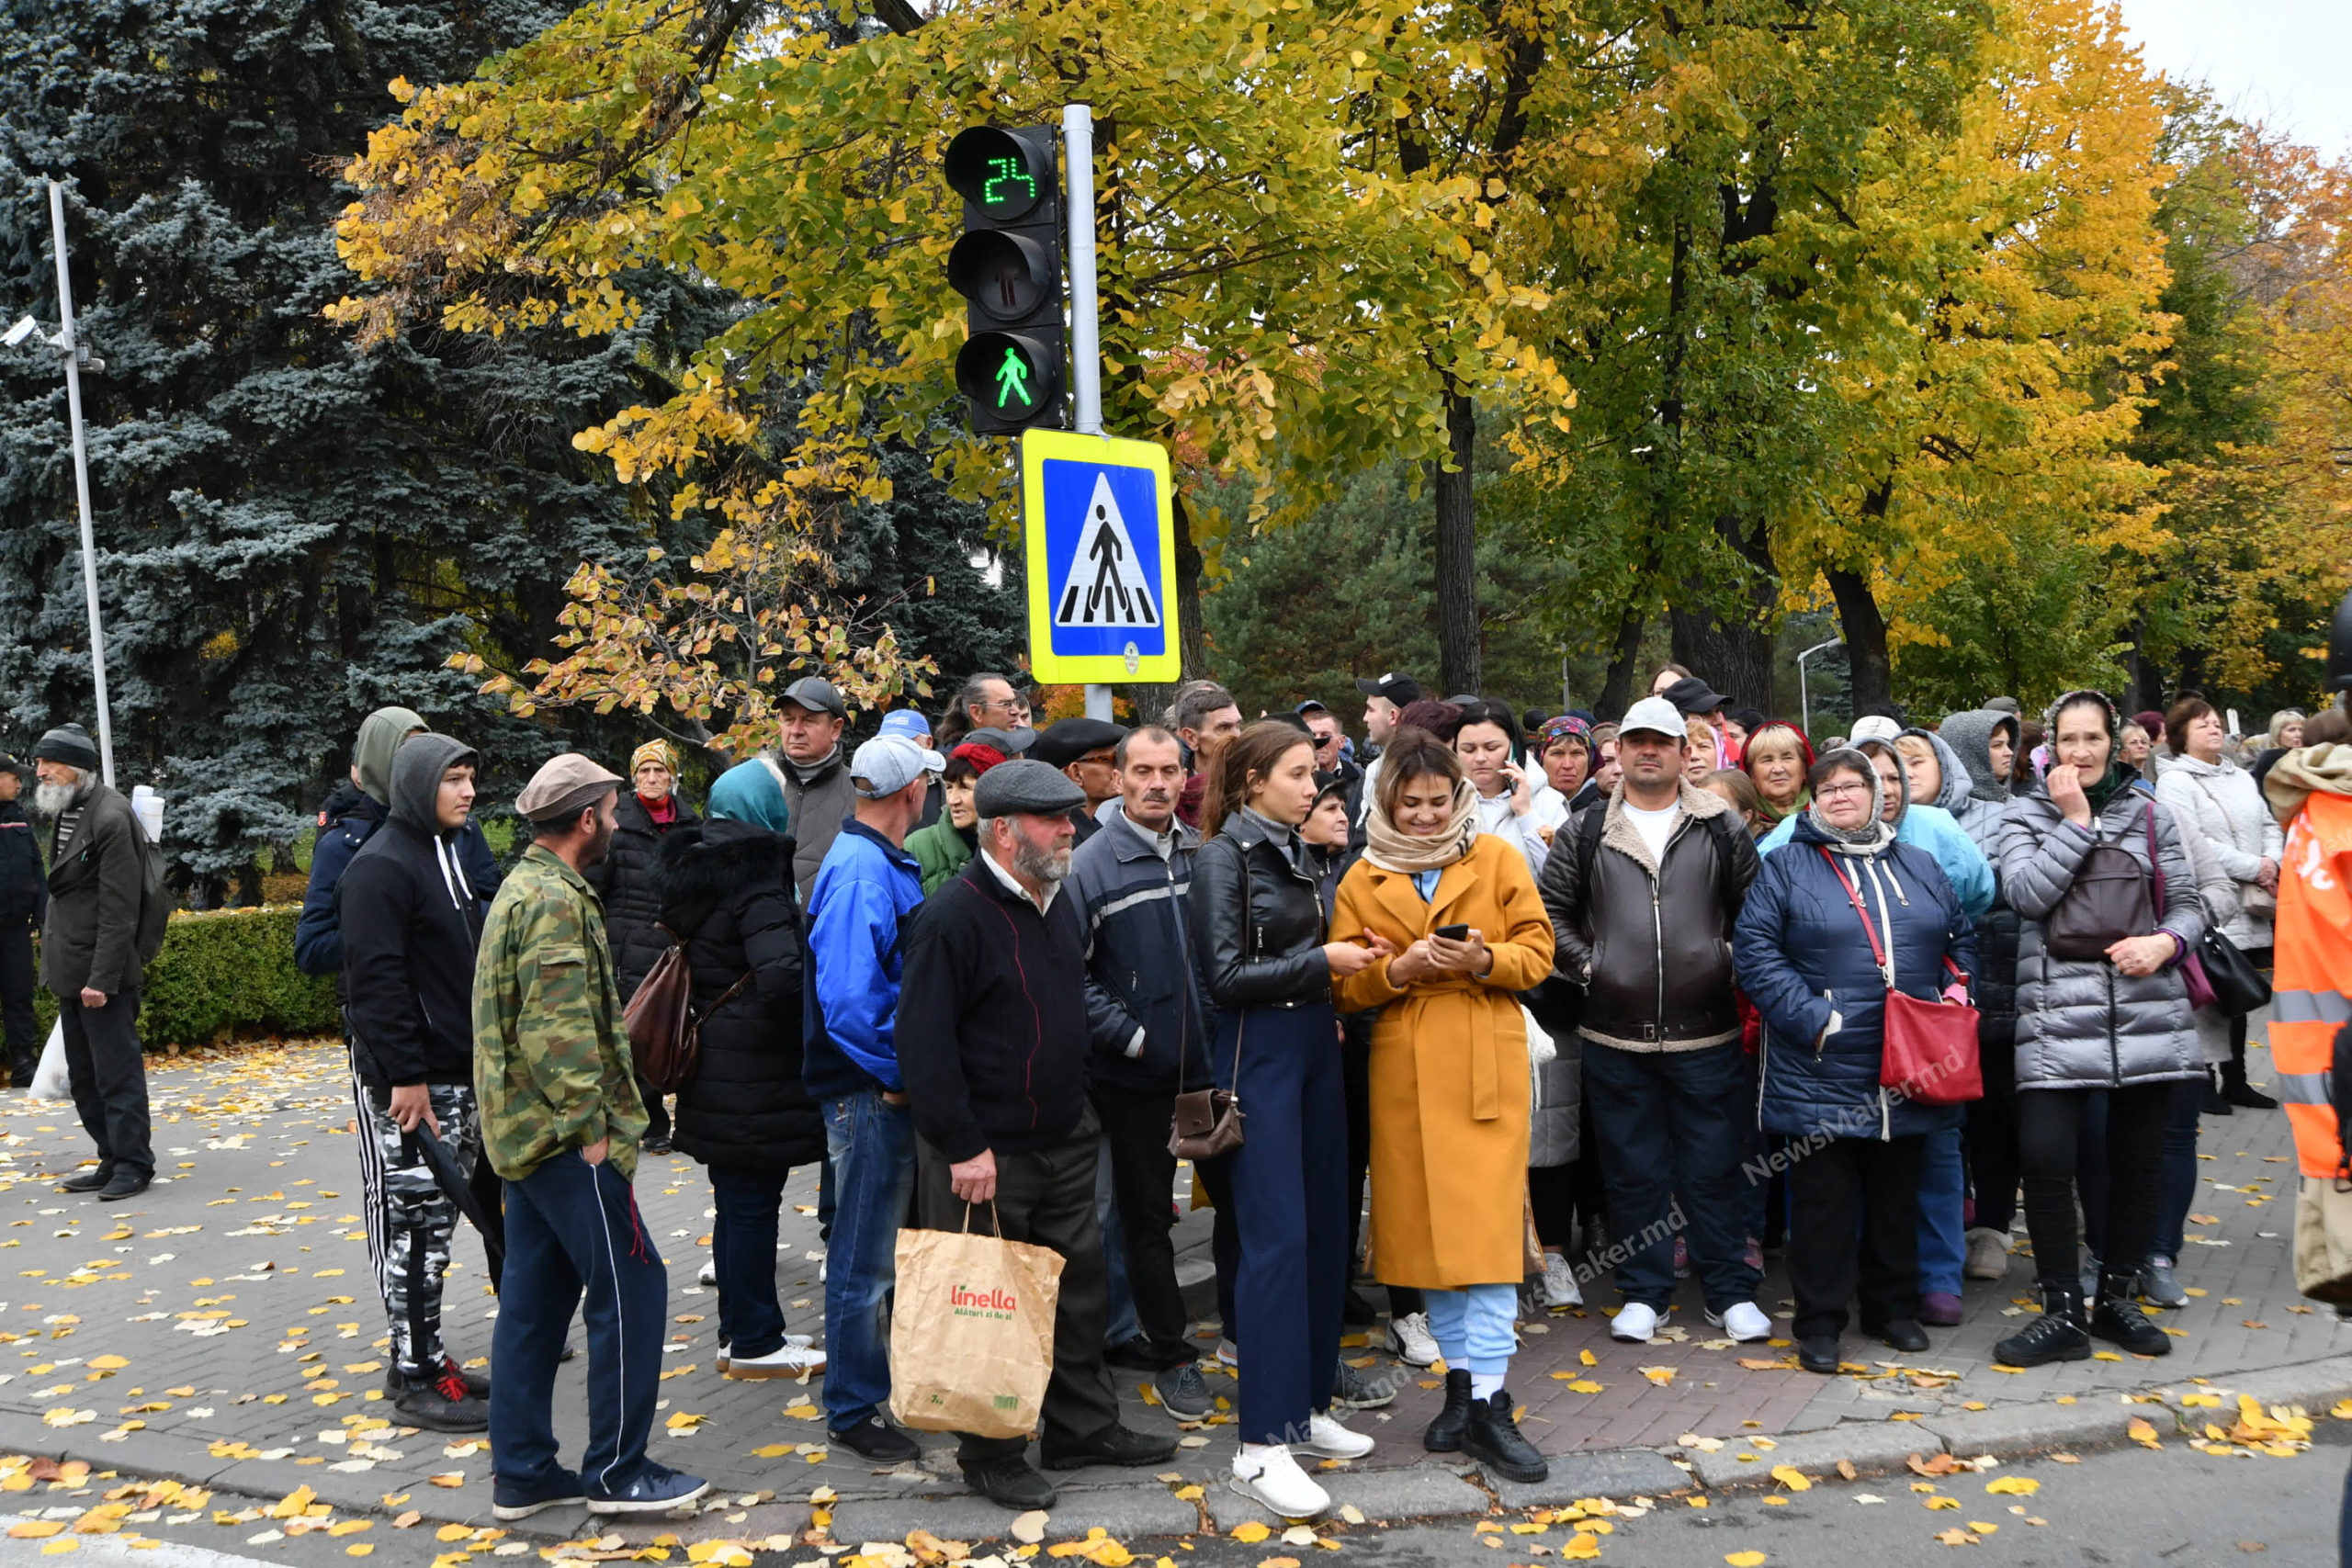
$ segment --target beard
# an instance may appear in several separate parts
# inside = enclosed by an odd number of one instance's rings
[[[55,784],[43,783],[36,786],[35,806],[38,815],[53,818],[73,806],[86,787],[83,784]]]
[[[1049,887],[1057,886],[1068,876],[1071,866],[1072,850],[1067,846],[1057,850],[1039,848],[1023,838],[1017,842],[1014,852],[1014,870]]]
[[[582,851],[582,863],[583,866],[599,864],[607,858],[617,825],[599,819],[594,833]]]

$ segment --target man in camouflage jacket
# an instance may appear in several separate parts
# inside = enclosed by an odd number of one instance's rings
[[[582,1499],[598,1516],[665,1511],[699,1498],[707,1483],[670,1471],[644,1454],[656,1404],[667,1271],[635,1202],[631,1183],[648,1117],[638,1091],[599,899],[582,873],[604,857],[613,837],[618,777],[582,756],[566,752],[543,766],[516,800],[537,837],[494,899],[484,927],[474,980],[475,1078],[485,1152],[505,1184],[507,1267],[493,1339],[491,1414],[495,1517],[511,1521]],[[574,1309],[586,1318],[589,1433],[579,1472],[560,1465],[551,1409],[554,1379]]]

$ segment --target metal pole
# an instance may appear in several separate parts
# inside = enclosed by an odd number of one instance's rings
[[[62,183],[51,181],[49,190],[62,328],[57,343],[63,361],[79,510],[79,525],[103,781],[111,787],[115,781],[107,685],[98,586],[95,566],[95,547],[87,460],[78,370],[78,351],[69,272]]]
[[[1573,705],[1571,700],[1569,669],[1569,657],[1567,649],[1564,646],[1561,652],[1561,713],[1566,714]]]
[[[1066,173],[1069,291],[1076,431],[1082,434],[1102,434],[1100,381],[1099,305],[1097,293],[1091,115],[1089,104],[1070,104],[1064,107],[1062,121]]]
[[[1815,655],[1842,644],[1842,638],[1833,638],[1803,651],[1797,656],[1796,664],[1800,680],[1802,724],[1809,740],[1811,737],[1809,705],[1809,694],[1806,678],[1806,661]]]

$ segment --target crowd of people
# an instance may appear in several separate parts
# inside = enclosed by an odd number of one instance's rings
[[[476,817],[477,753],[402,707],[368,715],[318,838],[295,951],[306,972],[340,976],[371,1261],[391,1329],[388,1393],[403,1423],[492,1436],[500,1519],[576,1501],[601,1514],[671,1509],[703,1488],[648,1457],[667,1269],[631,1196],[639,1156],[677,1150],[707,1168],[723,1376],[822,1379],[830,1441],[884,1464],[920,1451],[893,1415],[888,1315],[901,1228],[986,1229],[1063,1258],[1039,1442],[963,1434],[956,1460],[976,1491],[1017,1510],[1054,1502],[1046,1469],[1165,1463],[1174,1434],[1125,1418],[1112,1368],[1141,1371],[1166,1414],[1198,1420],[1215,1408],[1172,1247],[1179,1106],[1211,1105],[1190,1172],[1213,1213],[1218,1359],[1238,1378],[1232,1486],[1288,1518],[1329,1506],[1312,1465],[1371,1450],[1344,1414],[1388,1403],[1398,1385],[1345,1364],[1342,1334],[1369,1327],[1406,1367],[1443,1366],[1444,1402],[1421,1440],[1517,1482],[1548,1473],[1507,1388],[1519,1322],[1612,1283],[1611,1337],[1647,1343],[1690,1276],[1709,1328],[1743,1343],[1777,1332],[1757,1298],[1769,1253],[1785,1255],[1798,1363],[1834,1373],[1848,1325],[1907,1353],[1962,1317],[1965,1280],[2002,1278],[2021,1192],[2043,1308],[1995,1349],[2010,1367],[2170,1347],[2141,1305],[2176,1305],[2199,1119],[2276,1105],[2245,1077],[2245,1018],[2198,984],[2215,941],[2267,964],[2285,852],[2273,770],[2294,798],[2352,791],[2311,749],[2352,738],[2345,713],[2283,714],[2249,747],[2198,696],[2128,718],[2098,691],[2067,692],[2034,720],[2004,697],[1928,726],[1867,712],[1834,739],[1745,709],[1673,665],[1622,715],[1524,713],[1391,672],[1359,682],[1363,735],[1316,698],[1256,721],[1207,680],[1133,728],[1081,717],[1035,728],[1022,684],[996,671],[965,681],[938,721],[895,707],[854,746],[843,698],[815,675],[782,693],[775,746],[712,777],[696,811],[678,751],[650,740],[619,774],[572,752],[542,766],[514,803],[528,843],[503,870]],[[128,805],[96,781],[87,736],[64,726],[36,748],[48,846],[43,976],[63,1003],[75,1100],[100,1160],[64,1186],[124,1197],[153,1172],[137,1061]],[[688,966],[700,1055],[671,1106],[631,1054],[624,1006],[675,950]],[[485,1227],[501,1299],[488,1378],[463,1371],[441,1333],[441,1279],[461,1216]],[[819,1169],[824,1313],[793,1332],[777,1292],[779,1214],[788,1178]],[[573,1315],[585,1318],[590,1430],[577,1468],[560,1462],[551,1392]],[[1964,1015],[1981,1096],[1894,1072],[1916,1032]],[[0,915],[24,907],[20,818],[0,766]]]

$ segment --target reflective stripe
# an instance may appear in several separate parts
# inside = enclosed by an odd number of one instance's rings
[[[2314,991],[2274,989],[2272,1021],[2281,1023],[2319,1022],[2334,1025],[2352,1022],[2352,998],[2339,991]]]
[[[2330,1107],[2333,1102],[2330,1088],[2330,1073],[2274,1074],[2274,1090],[2283,1103]]]

